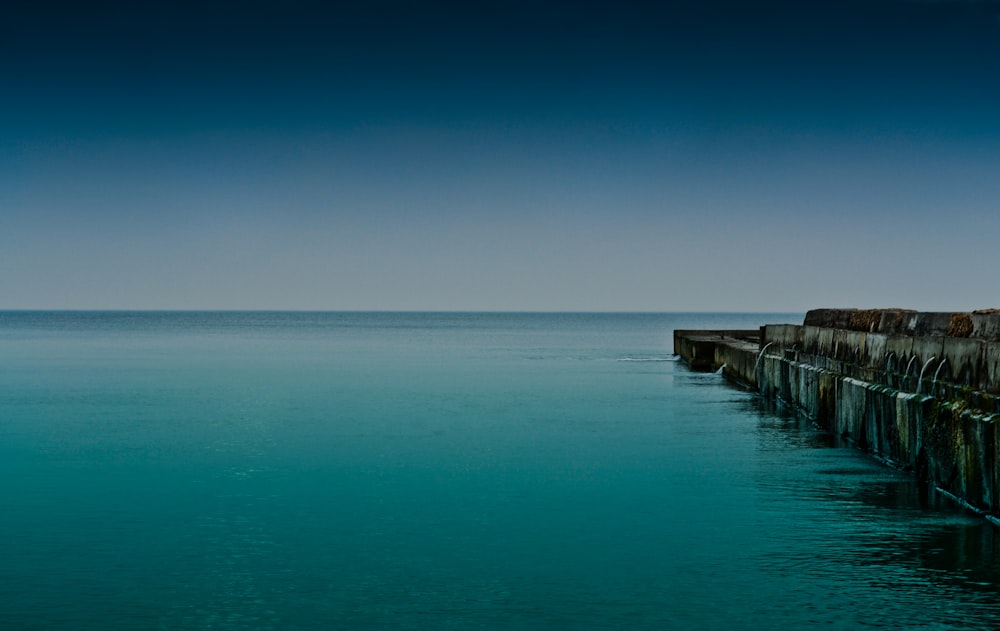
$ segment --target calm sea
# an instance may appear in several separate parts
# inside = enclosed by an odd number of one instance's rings
[[[0,312],[0,627],[7,629],[611,629],[994,629],[1000,621],[1000,540],[994,527],[834,439],[803,419],[770,407],[714,374],[694,374],[671,357],[673,328],[756,327],[765,323],[802,321],[797,314],[560,314]]]

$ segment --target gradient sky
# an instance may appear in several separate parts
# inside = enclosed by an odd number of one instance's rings
[[[42,2],[5,10],[0,25],[0,308],[158,309],[674,310],[791,311],[837,306],[962,310],[1000,306],[1000,1],[666,2],[332,2],[251,0],[192,2]]]

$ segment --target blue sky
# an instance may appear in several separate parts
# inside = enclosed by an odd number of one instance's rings
[[[951,1],[614,3],[586,2],[399,2],[335,3],[258,1],[37,3],[9,13],[0,26],[0,308],[166,309],[671,310],[791,311],[823,306],[889,307],[955,310],[1000,306],[996,277],[1000,227],[1000,3]]]

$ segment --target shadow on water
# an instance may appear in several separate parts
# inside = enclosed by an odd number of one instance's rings
[[[919,482],[912,473],[901,471],[856,448],[853,444],[818,426],[814,421],[783,406],[755,396],[738,403],[756,418],[761,450],[775,450],[774,441],[781,441],[784,459],[797,452],[803,456],[794,466],[794,471],[769,474],[787,487],[795,487],[795,493],[829,505],[832,519],[820,526],[828,528],[830,540],[835,543],[829,550],[816,550],[817,555],[829,555],[834,566],[847,564],[877,570],[875,578],[882,588],[898,589],[903,600],[911,599],[915,590],[931,589],[982,608],[981,616],[1000,615],[1000,531],[984,517],[961,506],[926,483]]]

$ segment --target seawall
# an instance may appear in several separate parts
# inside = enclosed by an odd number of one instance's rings
[[[695,370],[716,370],[772,399],[782,400],[869,452],[916,475],[989,515],[1000,516],[1000,430],[1000,314],[994,312],[954,313],[924,313],[901,310],[810,310],[802,324],[769,324],[756,331],[674,331],[674,351]]]

